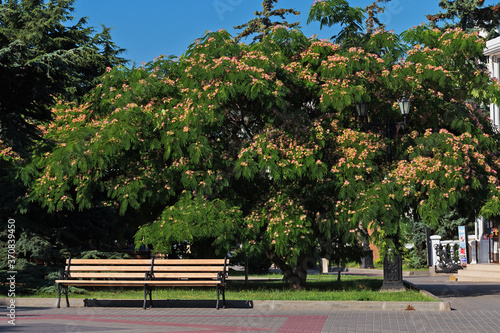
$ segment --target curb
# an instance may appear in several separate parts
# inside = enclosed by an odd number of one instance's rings
[[[394,302],[372,301],[253,301],[253,309],[266,310],[298,310],[303,309],[326,310],[362,310],[385,311],[383,310],[396,311],[412,310],[421,311],[452,311],[449,302]]]
[[[449,302],[445,302],[438,297],[431,293],[426,290],[421,289],[416,285],[406,280],[403,280],[403,281],[407,288],[418,290],[420,293],[432,298],[436,300],[439,305],[440,303],[440,309],[437,311],[451,311],[451,305]]]
[[[227,300],[227,309],[236,308],[244,308],[253,309],[261,311],[272,310],[318,310],[322,311],[341,310],[345,310],[402,311],[406,310],[427,311],[452,311],[449,302],[395,302],[373,301],[268,301],[264,300],[246,301],[235,301]],[[143,300],[106,300],[84,299],[70,299],[70,304],[72,308],[94,307],[135,307],[142,308],[142,304]],[[170,308],[183,307],[190,307],[195,308],[199,307],[208,308],[213,308],[214,301],[172,301],[154,300],[155,308],[162,307]],[[15,307],[34,307],[57,308],[57,298],[15,298]],[[0,306],[4,307],[10,305],[10,298],[0,298]],[[61,308],[66,307],[65,300],[61,298]]]

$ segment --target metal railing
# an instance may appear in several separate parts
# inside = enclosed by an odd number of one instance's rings
[[[431,265],[435,267],[436,273],[451,273],[456,272],[460,269],[462,269],[459,256],[459,241],[455,240],[441,241],[441,237],[436,235],[430,236],[431,240],[432,252]]]

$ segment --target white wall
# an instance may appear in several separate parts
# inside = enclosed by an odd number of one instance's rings
[[[495,38],[486,42],[486,48],[484,54],[488,57],[488,61],[487,65],[492,77],[496,78],[500,80],[500,37]],[[490,117],[495,126],[500,130],[500,107],[494,104],[490,104]]]

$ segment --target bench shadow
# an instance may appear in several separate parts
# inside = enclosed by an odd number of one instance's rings
[[[153,308],[211,308],[215,309],[216,305],[216,300],[153,300]],[[84,299],[84,307],[131,307],[142,308],[144,300],[111,300],[89,299]],[[251,309],[254,307],[252,300],[226,300],[226,308]],[[150,301],[147,302],[147,307],[150,307]],[[220,307],[222,310],[222,301],[220,301]]]
[[[464,282],[441,284],[435,284],[437,283],[418,283],[418,288],[426,290],[439,297],[473,297],[493,295],[500,295],[500,284],[476,284]]]

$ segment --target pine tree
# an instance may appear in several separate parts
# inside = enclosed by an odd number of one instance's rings
[[[433,15],[428,15],[427,17],[432,26],[436,26],[440,22],[444,22],[444,28],[458,27],[466,31],[481,31],[486,33],[486,39],[490,39],[498,36],[498,32],[496,30],[500,23],[500,2],[494,5],[484,6],[484,0],[456,0],[452,1],[448,0],[441,0],[439,4],[443,11]]]
[[[298,26],[300,22],[290,23],[286,21],[280,22],[273,22],[270,17],[277,16],[284,20],[286,14],[300,15],[300,12],[296,11],[293,9],[273,9],[278,0],[264,0],[262,4],[263,10],[261,11],[256,11],[255,14],[257,17],[242,25],[235,26],[234,29],[244,29],[235,38],[236,42],[253,34],[258,34],[253,38],[253,42],[260,41],[267,34],[269,29],[277,25],[283,25],[290,28]]]
[[[87,18],[82,18],[75,21],[71,14],[74,10],[73,4],[76,0],[0,0],[0,219],[5,221],[9,218],[16,218],[16,238],[19,242],[18,257],[50,263],[54,263],[63,248],[68,244],[75,246],[79,243],[87,246],[89,238],[100,247],[104,235],[111,235],[114,241],[119,233],[112,229],[113,222],[107,215],[110,210],[97,209],[85,215],[49,215],[37,205],[25,199],[26,188],[17,176],[19,169],[28,162],[39,135],[43,135],[39,124],[53,121],[50,109],[58,98],[77,101],[87,92],[96,85],[98,77],[105,73],[107,68],[127,63],[120,55],[124,50],[116,46],[111,39],[109,28],[103,26],[101,32],[96,33],[93,28],[87,26]],[[0,230],[0,247],[7,246],[7,233]],[[4,267],[5,261],[0,261],[0,270]],[[72,225],[71,231],[66,227]]]
[[[316,1],[310,9],[308,20],[308,24],[314,21],[320,22],[320,29],[322,29],[325,25],[329,27],[340,24],[341,28],[340,32],[336,35],[331,37],[332,40],[337,43],[348,44],[356,43],[362,32],[363,9],[358,6],[352,8],[347,0],[327,0],[325,1]]]
[[[373,32],[377,29],[382,29],[386,26],[380,22],[377,15],[384,12],[385,8],[378,3],[386,3],[391,0],[377,0],[364,8],[351,6],[347,0],[324,0],[322,1],[315,1],[311,8],[307,22],[308,24],[314,21],[320,22],[322,29],[324,25],[329,27],[336,25],[341,25],[341,30],[337,35],[332,36],[332,40],[337,43],[341,44],[345,47],[357,46],[362,45]],[[363,26],[363,18],[366,17],[365,21]],[[365,28],[365,33],[362,32]]]
[[[82,18],[73,25],[69,25],[74,18],[70,15],[74,10],[73,4],[75,0],[7,0],[0,3],[0,90],[3,94],[0,98],[0,140],[17,151],[22,151],[36,135],[36,124],[40,121],[50,119],[49,106],[55,101],[55,97],[59,95],[67,99],[74,99],[82,95],[95,85],[95,79],[104,73],[107,67],[127,63],[119,54],[125,50],[117,47],[111,40],[109,28],[104,27],[101,33],[95,34],[93,29],[86,25],[88,19]]]
[[[380,13],[384,13],[385,9],[385,6],[379,6],[379,3],[386,3],[392,0],[376,0],[370,5],[365,8],[366,15],[367,13],[367,18],[365,22],[366,30],[366,34],[371,34],[376,29],[381,29],[385,28],[385,24],[381,23],[377,16]]]

